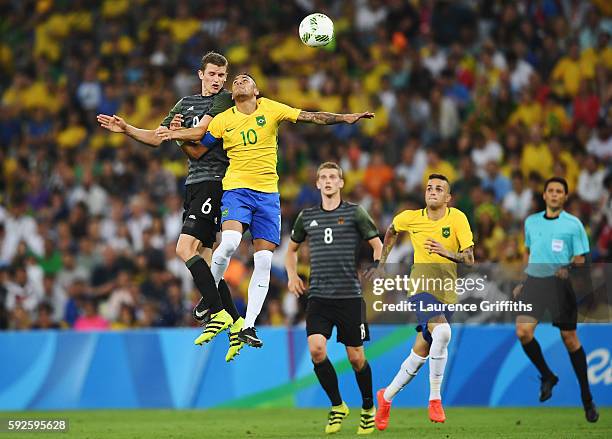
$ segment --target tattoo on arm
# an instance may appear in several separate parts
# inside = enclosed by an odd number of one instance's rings
[[[398,236],[398,232],[394,228],[392,223],[387,230],[385,234],[380,262],[381,265],[385,263],[388,256],[394,245],[396,241]]]
[[[344,115],[340,114],[325,112],[315,112],[301,111],[296,121],[312,123],[323,125],[329,125],[344,122]]]
[[[447,258],[454,262],[459,263],[463,263],[470,266],[474,264],[475,260],[474,261],[473,247],[470,247],[458,253],[449,252]]]

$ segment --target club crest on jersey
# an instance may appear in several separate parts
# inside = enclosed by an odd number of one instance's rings
[[[345,221],[343,217],[339,217],[337,222],[341,225],[344,224]]]
[[[262,116],[256,116],[256,121],[257,125],[262,127],[266,124],[266,120],[264,115],[260,115]]]
[[[445,239],[446,238],[450,237],[450,227],[443,227],[442,230],[442,235]]]

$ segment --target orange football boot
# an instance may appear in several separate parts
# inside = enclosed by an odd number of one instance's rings
[[[432,422],[440,423],[444,423],[446,418],[444,410],[440,399],[429,400],[429,417]]]

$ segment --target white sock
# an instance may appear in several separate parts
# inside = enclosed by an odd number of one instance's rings
[[[254,268],[248,289],[248,299],[246,315],[244,324],[244,328],[254,327],[255,321],[261,311],[263,305],[268,291],[269,286],[272,255],[272,251],[266,250],[261,250],[254,253]]]
[[[448,355],[448,347],[451,337],[451,329],[449,323],[444,323],[436,326],[432,332],[432,343],[430,349],[429,361],[430,371],[430,393],[429,400],[441,399],[441,394],[440,392]]]
[[[240,244],[243,235],[239,232],[234,230],[226,230],[222,232],[222,238],[220,243],[216,250],[213,252],[211,264],[211,271],[217,286],[223,277],[229,263],[231,257]]]
[[[427,359],[418,355],[412,350],[411,351],[410,355],[405,359],[400,368],[400,369],[390,384],[386,388],[384,395],[384,399],[390,402],[395,396],[398,393],[414,378]]]

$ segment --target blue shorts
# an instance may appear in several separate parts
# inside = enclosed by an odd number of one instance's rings
[[[221,222],[232,220],[238,221],[248,226],[253,239],[262,239],[280,245],[281,221],[280,198],[279,193],[267,193],[244,188],[226,190],[223,194],[221,202]]]
[[[439,315],[444,315],[448,323],[450,323],[453,312],[448,310],[437,310],[427,311],[420,308],[424,308],[428,305],[443,304],[431,294],[426,292],[422,292],[414,295],[409,298],[409,302],[416,304],[416,315],[418,324],[416,328],[417,332],[421,332],[425,340],[431,345],[432,341],[432,336],[428,329],[427,325],[430,319]]]

